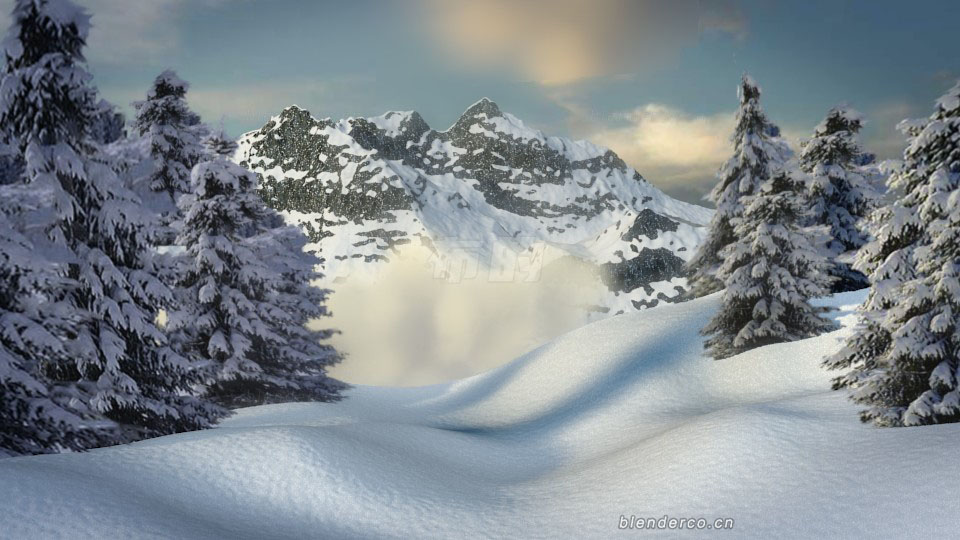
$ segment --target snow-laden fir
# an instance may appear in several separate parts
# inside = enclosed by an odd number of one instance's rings
[[[181,214],[177,204],[180,197],[191,192],[190,177],[192,168],[202,159],[205,150],[200,140],[206,133],[206,127],[201,123],[198,115],[190,110],[185,98],[190,84],[180,78],[171,70],[166,70],[157,76],[147,93],[146,99],[132,103],[137,112],[133,122],[133,129],[139,137],[137,143],[144,147],[139,155],[131,156],[134,163],[130,172],[131,182],[137,192],[153,210],[159,213],[164,225],[176,227]],[[176,232],[171,228],[165,228],[163,243],[171,244]],[[123,141],[114,145],[114,149],[130,151],[129,142]]]
[[[160,280],[152,243],[156,217],[114,172],[112,160],[93,139],[97,119],[113,111],[99,99],[82,55],[89,28],[89,16],[73,2],[16,1],[12,15],[13,22],[2,44],[5,63],[0,91],[0,122],[22,162],[16,182],[24,198],[16,215],[18,226],[46,264],[55,266],[58,280],[36,280],[25,303],[4,301],[5,312],[30,314],[30,297],[46,304],[43,315],[46,349],[50,351],[36,367],[45,380],[50,398],[61,408],[69,408],[76,420],[68,431],[81,431],[98,446],[209,426],[219,415],[203,401],[188,394],[197,381],[195,365],[172,350],[157,323],[157,315],[173,301],[173,292]],[[5,341],[15,345],[24,326],[4,324]],[[41,433],[36,444],[54,443],[48,450],[75,447],[74,441],[47,440]],[[27,341],[35,343],[40,336],[34,331]]]
[[[880,174],[873,155],[864,152],[860,147],[857,135],[863,122],[859,114],[849,108],[838,107],[829,111],[825,119],[816,127],[812,138],[804,143],[798,159],[800,169],[808,175],[808,224],[828,226],[821,248],[830,259],[828,273],[835,278],[831,289],[838,292],[862,289],[869,285],[867,277],[850,266],[856,252],[869,240],[861,227],[862,222],[879,204]]]
[[[744,75],[738,88],[739,106],[733,138],[734,154],[721,167],[717,175],[719,181],[707,197],[716,206],[703,241],[698,244],[687,265],[691,272],[688,297],[697,297],[719,291],[725,286],[717,274],[723,262],[722,252],[737,240],[734,223],[744,212],[744,199],[754,193],[759,186],[774,176],[793,155],[786,141],[780,137],[780,129],[769,121],[760,104],[761,89],[751,77]]]
[[[829,367],[848,370],[835,384],[854,388],[854,400],[868,407],[861,412],[862,418],[883,426],[907,426],[960,421],[960,336],[957,331],[960,326],[960,185],[960,81],[937,101],[935,111],[928,119],[901,123],[901,127],[910,137],[901,167],[890,177],[890,187],[897,195],[895,202],[876,211],[871,218],[874,240],[861,249],[858,264],[870,274],[871,289],[856,332],[843,349],[826,361]]]
[[[192,171],[191,194],[180,197],[179,204],[184,219],[177,242],[186,252],[177,258],[175,285],[179,301],[169,314],[167,330],[175,350],[205,366],[205,396],[226,407],[287,401],[329,401],[339,399],[337,393],[346,386],[325,376],[325,368],[339,361],[341,356],[323,342],[331,332],[307,330],[306,323],[328,315],[324,303],[327,291],[313,287],[310,282],[318,278],[316,258],[302,252],[306,239],[298,229],[284,226],[279,215],[265,206],[256,192],[257,177],[221,156],[198,164]]]
[[[715,276],[724,286],[722,293],[722,308],[702,331],[711,337],[705,342],[710,354],[718,360],[759,346],[811,337],[832,329],[834,325],[821,316],[820,310],[811,305],[811,299],[824,296],[829,288],[828,260],[809,239],[801,224],[805,212],[804,181],[794,177],[789,170],[782,170],[753,189],[751,194],[740,198],[743,208],[741,214],[732,216],[728,224],[733,227],[734,241],[721,250],[721,264]]]
[[[909,538],[920,532],[946,538],[955,534],[958,464],[954,456],[960,424],[881,430],[857,420],[857,406],[830,388],[831,373],[820,368],[821,358],[837,350],[853,323],[852,310],[865,296],[860,292],[841,294],[824,302],[841,308],[832,315],[844,328],[815,338],[763,347],[717,362],[705,356],[698,331],[719,307],[719,295],[600,321],[574,331],[488,373],[448,384],[410,389],[355,387],[341,403],[271,405],[244,409],[217,428],[77,454],[0,459],[0,537],[155,538],[556,538],[560,537],[603,538],[618,536],[619,516],[733,518],[736,538]]]

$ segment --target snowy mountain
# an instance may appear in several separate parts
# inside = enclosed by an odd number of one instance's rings
[[[596,311],[616,313],[675,300],[686,284],[681,268],[701,236],[701,226],[709,221],[711,210],[670,199],[611,151],[587,142],[547,136],[501,110],[494,102],[484,98],[473,105],[446,131],[432,130],[417,112],[390,112],[374,118],[317,119],[295,105],[286,109],[259,130],[242,135],[235,160],[261,175],[261,191],[268,203],[302,226],[325,261],[324,272],[332,282],[356,275],[374,275],[406,246],[421,246],[431,251],[436,275],[451,280],[463,278],[453,269],[467,265],[508,278],[533,279],[541,266],[566,257],[589,264],[610,292]]]
[[[832,373],[820,368],[821,358],[839,349],[853,322],[850,310],[866,296],[862,290],[828,299],[844,329],[812,339],[764,347],[718,362],[705,357],[698,331],[720,305],[717,296],[608,319],[575,330],[493,371],[457,382],[421,388],[355,387],[342,403],[273,405],[244,409],[217,429],[176,435],[91,452],[0,460],[0,538],[562,538],[574,531],[583,539],[621,536],[621,516],[690,518],[733,519],[732,538],[910,538],[955,536],[958,465],[955,455],[960,424],[885,430],[862,424],[844,393],[829,390]]]

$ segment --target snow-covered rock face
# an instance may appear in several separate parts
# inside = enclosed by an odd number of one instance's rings
[[[686,284],[681,270],[701,236],[701,228],[709,219],[711,210],[670,199],[609,150],[586,142],[544,136],[485,98],[468,108],[457,122],[446,131],[432,130],[417,112],[391,112],[373,118],[317,119],[295,105],[286,109],[259,130],[243,135],[235,159],[261,176],[261,189],[266,201],[304,228],[325,261],[323,271],[331,282],[357,275],[373,276],[406,245],[425,246],[435,255],[435,275],[454,281],[470,276],[453,270],[475,267],[512,279],[533,280],[542,265],[568,256],[591,264],[610,292],[598,312],[616,313],[676,300]]]

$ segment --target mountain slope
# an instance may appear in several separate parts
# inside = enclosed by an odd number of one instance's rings
[[[432,130],[417,112],[391,112],[375,118],[316,119],[300,107],[289,107],[259,130],[242,136],[236,160],[261,175],[264,200],[304,227],[325,261],[325,274],[334,281],[356,275],[376,275],[383,263],[395,258],[404,246],[422,246],[432,251],[440,275],[452,280],[462,279],[450,268],[461,268],[461,258],[482,268],[527,279],[544,264],[568,256],[590,264],[609,289],[600,311],[621,312],[676,299],[685,284],[681,267],[701,237],[701,226],[709,220],[711,210],[669,199],[611,151],[586,142],[544,136],[485,98],[468,108],[456,123],[445,131]]]
[[[83,454],[0,459],[0,538],[154,538],[558,538],[574,532],[586,539],[618,536],[620,517],[732,518],[735,538],[899,538],[954,535],[960,468],[954,456],[960,424],[884,430],[861,424],[843,393],[829,390],[831,374],[818,367],[823,356],[838,349],[852,322],[849,312],[864,294],[848,293],[829,300],[845,328],[814,339],[766,347],[718,362],[704,357],[697,330],[718,307],[717,296],[597,322],[570,333],[498,369],[455,383],[411,389],[356,387],[343,403],[273,405],[242,410],[219,429],[172,436]]]

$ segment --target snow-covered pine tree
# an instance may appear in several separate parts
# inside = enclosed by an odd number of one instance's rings
[[[101,111],[95,118],[91,131],[91,138],[100,145],[108,145],[126,137],[126,120],[124,115],[120,112],[118,112],[115,106],[105,100],[101,100]]]
[[[73,321],[66,336],[68,361],[45,364],[43,370],[57,396],[86,406],[117,423],[116,437],[106,442],[121,442],[209,426],[226,412],[206,401],[185,395],[198,378],[196,367],[172,351],[156,323],[158,312],[173,300],[172,292],[157,279],[146,232],[153,229],[152,216],[121,183],[105,157],[91,140],[91,125],[102,109],[82,55],[89,27],[89,16],[70,0],[16,0],[13,12],[13,23],[3,43],[7,66],[0,88],[0,123],[9,126],[24,158],[24,179],[35,192],[48,194],[53,217],[46,234],[51,244],[63,252],[66,263],[59,287],[42,291],[47,300],[64,309],[63,317]]]
[[[879,261],[871,275],[874,290],[861,312],[863,323],[840,354],[826,361],[828,366],[854,368],[841,382],[853,387],[852,399],[867,408],[861,412],[861,420],[880,426],[909,426],[960,421],[960,86],[960,82],[938,100],[935,113],[920,125],[907,123],[902,126],[911,135],[902,166],[891,178],[891,185],[901,197],[874,220],[879,226],[878,241],[868,245],[864,252],[864,259]],[[861,343],[867,343],[864,352],[853,349]]]
[[[3,141],[7,138],[0,134],[0,185],[9,184],[19,182],[22,177],[22,158],[16,151],[16,144],[12,144]]]
[[[214,157],[221,157],[229,159],[234,155],[238,147],[237,142],[228,136],[222,127],[210,133],[203,141],[208,154]]]
[[[876,168],[867,166],[872,162],[873,156],[865,153],[860,147],[857,135],[862,125],[861,116],[850,108],[839,107],[830,110],[825,119],[816,127],[812,138],[804,143],[799,158],[799,166],[810,178],[808,189],[811,225],[825,225],[830,227],[821,247],[830,261],[830,275],[834,277],[833,292],[857,290],[869,286],[866,276],[852,267],[852,260],[856,253],[868,240],[861,228],[862,222],[877,205],[880,195],[875,187],[879,181]]]
[[[827,260],[809,240],[808,232],[802,227],[805,208],[804,181],[795,170],[786,168],[776,171],[751,194],[741,199],[744,208],[742,214],[731,219],[735,241],[724,247],[721,253],[722,263],[715,275],[725,286],[719,311],[701,332],[709,337],[704,344],[712,358],[721,359],[761,346],[807,338],[833,329],[835,324],[822,316],[823,309],[811,306],[809,300],[825,294],[830,280],[826,274]]]
[[[147,100],[134,102],[136,113],[134,127],[137,134],[147,139],[152,167],[145,181],[150,190],[166,195],[157,201],[150,197],[151,203],[167,225],[179,219],[177,199],[190,191],[190,171],[203,158],[204,150],[201,140],[206,133],[196,114],[189,109],[186,99],[189,84],[180,78],[171,70],[166,70],[157,76],[147,94]],[[165,245],[171,243],[176,234],[171,229],[162,241]]]
[[[716,207],[707,235],[687,265],[690,275],[688,296],[695,298],[721,290],[724,284],[715,276],[722,262],[721,251],[736,240],[731,221],[741,215],[743,208],[741,198],[752,194],[759,185],[771,177],[772,171],[791,157],[791,152],[785,141],[780,138],[778,128],[768,120],[759,103],[761,90],[750,76],[744,75],[738,88],[739,106],[733,138],[734,154],[718,171],[719,182],[707,197]]]
[[[274,308],[265,319],[280,340],[260,340],[254,345],[257,361],[267,378],[250,383],[238,381],[229,389],[222,385],[219,389],[225,395],[236,396],[231,400],[238,404],[274,403],[296,401],[335,401],[341,399],[340,392],[348,386],[327,376],[326,370],[342,360],[342,356],[326,341],[336,332],[328,329],[312,329],[307,327],[330,315],[325,304],[330,291],[316,286],[315,282],[323,277],[316,269],[321,260],[304,249],[309,240],[299,228],[286,225],[279,214],[268,212],[268,219],[260,225],[263,231],[247,240],[259,258],[269,262],[277,277],[272,286],[274,293],[270,301]]]
[[[61,319],[55,306],[43,301],[37,291],[49,290],[62,284],[49,261],[38,252],[33,244],[19,232],[7,215],[8,210],[0,207],[0,457],[56,452],[64,449],[79,450],[95,444],[105,434],[97,432],[97,423],[82,417],[80,412],[53,400],[42,376],[44,362],[68,363],[69,358],[59,334],[69,322]],[[7,203],[12,191],[2,190],[3,202]]]
[[[170,313],[168,328],[172,338],[183,353],[210,364],[207,395],[222,405],[233,407],[292,400],[335,400],[344,385],[325,376],[325,368],[340,360],[338,353],[322,342],[331,332],[309,330],[304,326],[307,320],[327,314],[323,304],[326,291],[313,288],[308,282],[315,277],[312,258],[303,253],[303,235],[279,224],[277,215],[266,207],[256,192],[256,175],[222,157],[199,163],[192,172],[194,193],[180,199],[185,220],[177,244],[186,247],[178,275],[180,309]]]
[[[902,193],[900,198],[888,205],[878,207],[867,217],[865,229],[870,233],[871,240],[857,252],[853,268],[867,275],[871,286],[864,302],[857,310],[858,321],[853,333],[847,338],[843,346],[837,353],[826,358],[823,364],[827,369],[847,371],[833,380],[833,389],[852,388],[878,367],[877,360],[882,357],[890,346],[891,336],[882,323],[889,309],[900,301],[900,287],[915,276],[915,267],[912,256],[914,245],[922,231],[920,221],[915,209],[917,201],[914,196],[903,197]],[[893,192],[897,177],[895,173],[887,181]]]

